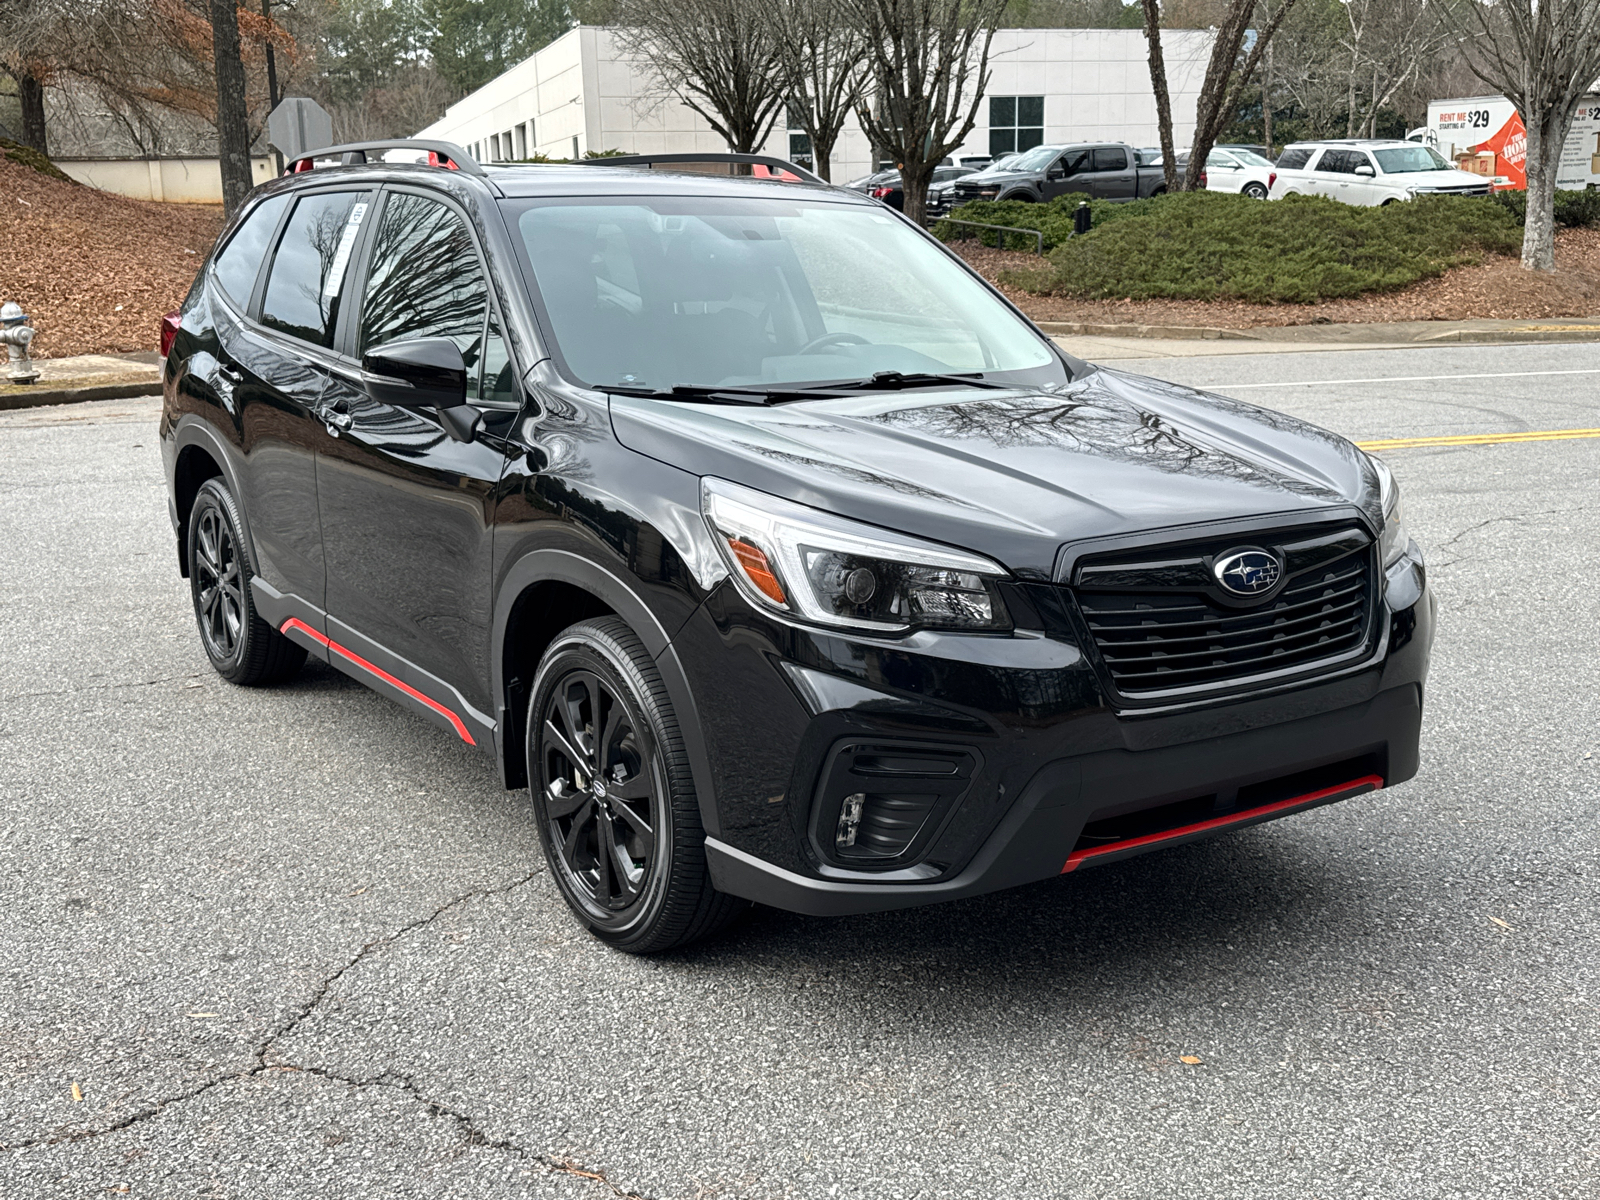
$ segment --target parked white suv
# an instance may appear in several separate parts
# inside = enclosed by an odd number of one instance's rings
[[[1277,177],[1271,193],[1274,199],[1293,194],[1321,195],[1355,205],[1375,206],[1427,194],[1488,195],[1490,180],[1455,168],[1431,146],[1403,140],[1340,140],[1296,143],[1286,148],[1276,163]]]

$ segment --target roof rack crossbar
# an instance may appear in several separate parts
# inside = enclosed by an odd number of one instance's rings
[[[606,165],[654,168],[658,165],[668,168],[687,163],[725,163],[731,166],[739,164],[764,167],[791,173],[803,182],[821,184],[826,182],[814,173],[790,161],[773,156],[741,153],[667,153],[596,157],[583,160],[583,166]]]
[[[389,139],[344,144],[310,150],[286,164],[285,173],[290,174],[313,169],[315,160],[338,157],[341,165],[363,165],[368,163],[368,153],[392,150],[415,150],[428,152],[430,164],[461,171],[466,174],[482,177],[487,173],[463,147],[451,142],[427,139]]]

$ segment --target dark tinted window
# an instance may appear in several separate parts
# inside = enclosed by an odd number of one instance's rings
[[[1349,151],[1334,149],[1329,149],[1324,152],[1316,167],[1317,172],[1337,173],[1341,174],[1352,173],[1356,164],[1356,156]]]
[[[213,262],[213,271],[217,281],[229,297],[242,307],[248,305],[260,267],[266,255],[277,223],[292,197],[286,193],[263,201],[254,208]]]
[[[1058,170],[1065,175],[1072,175],[1089,171],[1090,155],[1089,149],[1070,152],[1062,156],[1058,164]]]
[[[1276,166],[1280,169],[1299,169],[1304,168],[1313,153],[1312,149],[1302,148],[1291,148],[1285,150],[1276,162]]]
[[[469,396],[476,395],[488,303],[487,287],[471,237],[462,219],[443,203],[414,194],[390,194],[375,236],[360,324],[360,351],[396,341],[445,336],[459,345],[469,370]]]
[[[1119,171],[1126,170],[1128,166],[1127,154],[1120,146],[1111,148],[1098,148],[1093,151],[1093,170],[1098,171]]]
[[[274,256],[262,305],[261,323],[321,347],[331,345],[337,321],[338,307],[355,240],[368,205],[365,192],[337,192],[301,196],[294,206]]]

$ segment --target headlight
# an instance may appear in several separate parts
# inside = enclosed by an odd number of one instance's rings
[[[1381,505],[1383,512],[1383,527],[1380,543],[1383,564],[1386,569],[1405,553],[1410,541],[1409,535],[1405,527],[1399,488],[1390,470],[1383,461],[1369,454],[1368,458],[1373,464],[1379,479]]]
[[[852,521],[734,484],[707,478],[702,485],[703,509],[712,533],[741,591],[759,606],[824,625],[893,633],[919,628],[995,631],[1008,629],[1011,623],[995,584],[1007,572],[989,559]]]

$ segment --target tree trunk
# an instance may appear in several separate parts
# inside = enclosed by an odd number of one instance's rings
[[[1269,41],[1265,51],[1262,87],[1263,121],[1264,141],[1268,157],[1273,157],[1272,126],[1272,111],[1270,97],[1270,84],[1272,68],[1272,45]]]
[[[937,163],[931,162],[915,164],[907,163],[901,166],[901,177],[904,215],[919,226],[925,223],[927,192]]]
[[[1160,13],[1159,0],[1142,0],[1145,35],[1147,39],[1149,70],[1157,108],[1158,128],[1163,164],[1164,180],[1168,193],[1178,190],[1170,99],[1160,37]]]
[[[23,73],[16,76],[21,112],[21,126],[20,133],[22,143],[43,154],[48,155],[43,85],[32,74]]]
[[[1550,109],[1539,118],[1526,123],[1526,163],[1527,185],[1524,237],[1521,262],[1526,270],[1554,271],[1554,231],[1553,198],[1562,148],[1565,138],[1565,122],[1562,110]]]
[[[216,120],[224,209],[229,217],[237,210],[253,186],[250,156],[245,72],[242,64],[236,0],[210,0],[216,83]]]
[[[829,133],[821,135],[814,133],[807,133],[812,147],[813,171],[825,182],[831,182],[831,157],[837,138],[837,133]]]

